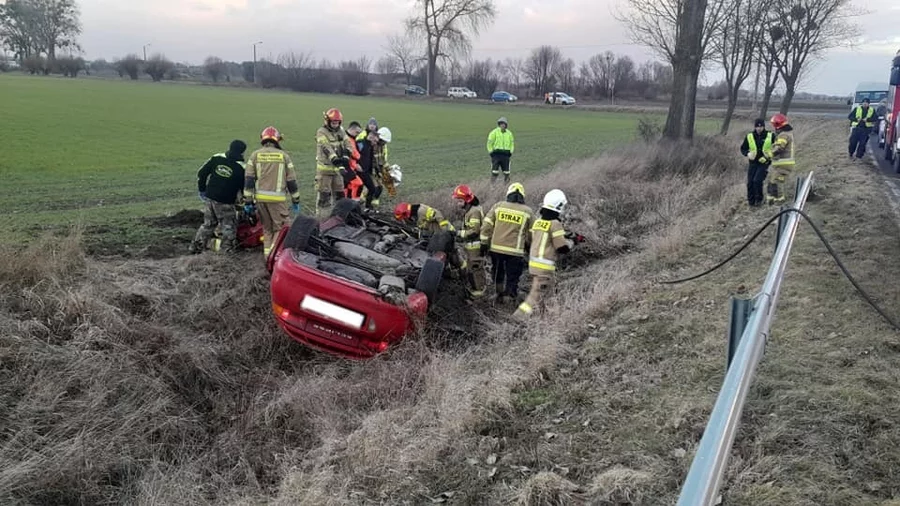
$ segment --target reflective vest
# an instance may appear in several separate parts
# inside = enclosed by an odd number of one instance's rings
[[[484,243],[490,243],[490,251],[497,253],[522,257],[526,256],[526,245],[529,239],[527,236],[534,220],[533,213],[529,207],[523,204],[507,202],[501,202],[494,205],[485,216],[481,231],[480,240]]]
[[[793,167],[795,164],[794,154],[795,144],[792,132],[780,132],[774,144],[772,166],[782,166]]]
[[[772,132],[767,132],[763,143],[762,154],[769,161],[771,161],[773,157],[772,149],[773,143],[773,136]],[[753,131],[747,135],[747,140],[750,152],[757,153],[756,159],[762,163],[767,163],[764,161],[759,159],[759,151]]]
[[[514,151],[515,146],[514,137],[511,131],[508,129],[504,132],[498,127],[490,132],[487,143],[487,149],[488,153],[492,154],[496,151],[512,154]]]
[[[529,262],[529,272],[536,275],[552,273],[556,271],[557,249],[568,245],[565,236],[565,232],[559,220],[550,220],[538,219],[531,228],[532,239]]]
[[[863,118],[862,107],[857,107],[855,114],[856,121],[851,122],[851,124],[854,128],[862,119],[863,126],[867,128],[873,126],[871,120],[874,115],[875,110],[871,107],[867,108],[867,113],[864,120]]]

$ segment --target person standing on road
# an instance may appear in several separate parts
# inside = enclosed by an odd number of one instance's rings
[[[240,200],[245,179],[244,155],[247,146],[242,140],[233,140],[227,152],[213,155],[198,171],[198,194],[204,205],[203,213],[204,221],[198,230],[189,248],[189,252],[193,254],[201,253],[206,247],[207,242],[214,236],[216,227],[220,227],[221,236],[220,249],[226,252],[233,252],[236,248],[236,211],[235,206]]]
[[[342,114],[338,109],[332,108],[324,113],[324,125],[316,131],[316,172],[315,181],[317,197],[316,202],[316,213],[320,218],[329,217],[335,202],[343,198],[344,192],[343,176],[340,169],[350,170],[350,158],[353,152],[352,140],[342,127]]]
[[[245,212],[251,215],[256,207],[264,230],[264,256],[268,257],[275,237],[282,227],[290,223],[290,210],[299,215],[299,188],[297,182],[295,167],[290,157],[281,147],[282,135],[275,127],[269,126],[263,130],[260,137],[262,147],[251,154],[247,163],[244,188],[245,200]],[[289,210],[287,203],[289,198],[293,204]]]
[[[859,159],[864,157],[871,127],[874,125],[874,120],[875,110],[870,105],[870,100],[867,98],[863,100],[862,105],[855,108],[848,116],[852,128],[849,143],[848,151],[851,158],[855,155]]]
[[[464,213],[462,224],[458,233],[459,239],[463,244],[466,255],[464,264],[465,276],[467,282],[469,294],[472,298],[479,298],[484,294],[485,277],[484,264],[485,258],[481,251],[481,231],[484,218],[484,212],[479,200],[467,185],[457,185],[452,194],[452,198],[458,201],[461,208]]]
[[[791,173],[795,165],[795,144],[792,127],[785,115],[778,113],[769,120],[776,132],[776,139],[772,147],[772,162],[767,179],[767,201],[769,205],[783,204],[786,200],[786,179]]]
[[[518,298],[519,279],[524,270],[524,261],[530,240],[529,231],[534,220],[534,212],[524,203],[525,189],[521,183],[512,183],[507,189],[506,201],[495,204],[485,215],[480,236],[481,243],[480,252],[485,257],[490,251],[493,279],[496,292],[496,302],[503,303],[508,296],[514,301]]]
[[[772,151],[774,139],[772,132],[766,131],[764,119],[755,119],[753,132],[748,133],[740,148],[742,155],[748,158],[749,163],[748,170],[747,186],[748,204],[752,207],[762,206],[764,197],[763,192],[763,186],[772,158]]]
[[[541,306],[547,296],[554,290],[556,281],[556,262],[558,257],[569,252],[574,246],[574,242],[566,237],[567,234],[560,220],[560,216],[568,202],[564,192],[558,189],[553,189],[545,195],[540,211],[540,219],[536,220],[530,230],[531,238],[530,253],[528,267],[533,280],[531,289],[526,299],[518,307],[513,316],[519,318],[528,316]]]
[[[508,183],[510,176],[510,159],[514,151],[515,145],[513,133],[508,128],[508,121],[504,116],[498,119],[496,128],[490,132],[487,141],[487,150],[491,158],[491,179],[494,183],[502,170],[504,177],[504,181]]]

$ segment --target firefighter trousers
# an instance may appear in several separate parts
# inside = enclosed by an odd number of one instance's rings
[[[523,257],[492,252],[491,254],[492,270],[492,275],[496,290],[498,296],[507,296],[515,299],[518,295],[519,281],[525,267],[525,262]]]
[[[263,227],[264,235],[264,256],[268,257],[274,240],[281,228],[291,223],[289,206],[287,202],[259,202],[257,206],[260,221]]]
[[[555,287],[556,278],[554,274],[549,273],[547,274],[537,274],[533,275],[531,289],[525,301],[518,306],[514,316],[526,316],[530,315],[536,310],[540,310],[547,296],[551,295]]]
[[[484,288],[486,279],[485,272],[485,259],[480,253],[479,249],[472,250],[466,249],[466,283],[469,293],[473,297],[481,297],[484,293]]]
[[[204,221],[198,230],[190,247],[191,253],[199,253],[206,249],[208,243],[215,235],[216,228],[220,229],[221,249],[225,251],[233,251],[236,246],[236,210],[234,204],[221,203],[207,198],[203,211]]]
[[[338,171],[317,171],[315,178],[315,188],[317,193],[316,206],[316,213],[319,218],[326,218],[330,216],[335,201],[340,200],[344,195],[344,185],[343,176]]]
[[[767,193],[766,200],[769,205],[779,205],[785,203],[787,199],[787,179],[790,175],[792,171],[790,166],[776,166],[774,165],[769,168],[768,175],[766,182]]]

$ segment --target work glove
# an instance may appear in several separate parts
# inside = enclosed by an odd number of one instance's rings
[[[300,213],[300,205],[298,202],[294,202],[291,207],[291,211],[296,215],[299,215]]]
[[[757,153],[754,151],[750,151],[749,153],[748,151],[747,158],[751,161],[752,161],[756,159]]]
[[[350,162],[349,158],[344,156],[345,157],[338,157],[335,161],[335,165],[338,166],[343,167],[348,170],[350,166]]]
[[[480,252],[481,256],[486,256],[488,253],[490,249],[489,245],[485,244],[482,244],[480,247]]]
[[[256,208],[254,204],[252,203],[245,203],[243,207],[244,213],[249,216],[253,216],[255,214]]]
[[[200,199],[202,202],[206,202],[207,199],[206,192],[198,192],[198,195]]]

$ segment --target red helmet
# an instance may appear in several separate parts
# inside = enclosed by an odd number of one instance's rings
[[[457,186],[454,190],[452,194],[452,198],[464,201],[466,204],[470,203],[474,200],[475,196],[471,190],[469,186],[463,184]]]
[[[261,143],[267,140],[271,140],[279,144],[283,139],[282,135],[276,128],[272,126],[268,126],[260,133]]]
[[[343,118],[341,112],[336,108],[332,108],[324,113],[325,120],[329,122],[334,121],[342,122]]]
[[[774,128],[779,129],[783,127],[784,125],[788,124],[788,118],[784,114],[778,113],[773,115],[770,122]]]
[[[395,207],[394,211],[394,215],[396,219],[401,221],[409,219],[411,216],[411,204],[405,202],[401,202]]]

